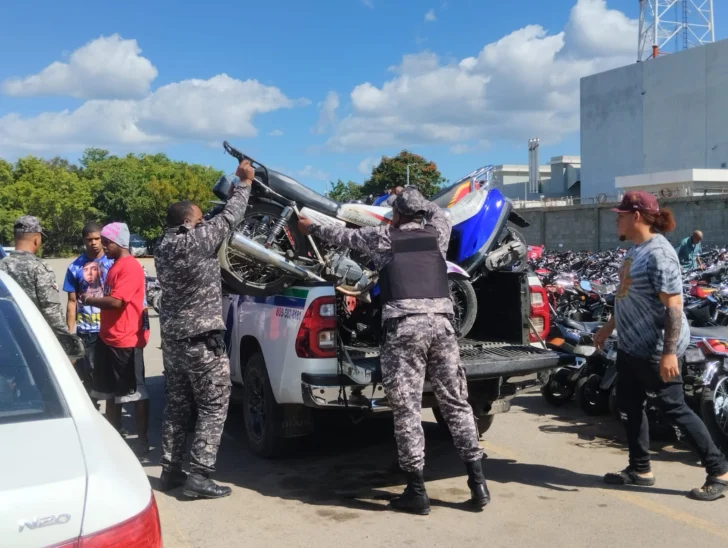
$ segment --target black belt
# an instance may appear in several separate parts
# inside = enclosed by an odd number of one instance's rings
[[[205,343],[207,347],[210,351],[214,352],[216,356],[220,356],[225,353],[225,345],[223,335],[223,331],[219,330],[214,330],[190,337],[176,340],[176,342],[181,342],[193,344]]]

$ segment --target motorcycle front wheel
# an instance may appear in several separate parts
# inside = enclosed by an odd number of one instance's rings
[[[298,280],[279,269],[237,252],[227,245],[227,239],[220,248],[218,254],[223,282],[230,289],[237,294],[257,296],[269,296],[278,294]],[[264,244],[276,223],[281,220],[282,206],[269,202],[257,201],[249,206],[243,222],[234,230],[260,244]],[[300,233],[293,217],[275,239],[270,249],[281,254],[294,258],[304,256],[307,250],[306,237]]]

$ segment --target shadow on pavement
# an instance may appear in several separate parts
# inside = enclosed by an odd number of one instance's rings
[[[624,427],[609,414],[594,416],[587,415],[572,401],[560,406],[551,405],[542,398],[537,391],[521,395],[512,402],[527,413],[540,416],[549,423],[538,426],[540,431],[546,433],[556,433],[575,434],[579,441],[574,444],[578,447],[590,449],[611,449],[624,453],[625,465],[628,457],[627,442]],[[681,462],[691,466],[700,466],[699,461],[687,444],[680,442],[675,435],[651,439],[650,447],[652,452],[651,459],[655,461],[674,462]],[[553,424],[554,420],[560,424]]]
[[[333,506],[356,510],[382,511],[387,509],[386,502],[401,492],[405,481],[396,463],[396,450],[391,419],[378,418],[342,427],[329,426],[328,430],[312,436],[292,440],[288,456],[272,460],[264,460],[253,455],[247,448],[240,405],[231,405],[213,480],[258,492],[267,497],[299,501],[310,505]],[[434,423],[425,421],[426,451],[425,477],[432,505],[470,511],[466,473],[449,436]],[[573,492],[589,488],[605,488],[601,477],[547,465],[526,463],[505,459],[489,458],[484,461],[485,477],[492,483],[526,485],[561,492]],[[160,443],[161,418],[163,407],[163,377],[159,376],[147,380],[152,398],[151,407],[150,438],[154,449],[141,463],[147,467],[157,467],[161,456]],[[357,515],[351,513],[322,509],[318,512],[329,512],[331,519],[345,521]],[[447,488],[431,483],[438,480],[461,477],[460,486]],[[677,491],[650,488],[644,492],[684,495]],[[187,500],[179,487],[168,494],[180,500]],[[158,487],[157,471],[149,476],[153,489]],[[518,405],[528,404],[527,398],[519,398]],[[459,499],[461,503],[448,502]]]

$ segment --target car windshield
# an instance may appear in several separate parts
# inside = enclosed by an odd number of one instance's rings
[[[0,291],[0,424],[56,418],[63,417],[65,413],[57,387],[51,374],[49,365],[14,301]]]

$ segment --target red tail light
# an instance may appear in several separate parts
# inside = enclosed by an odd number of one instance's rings
[[[530,301],[530,317],[534,327],[541,338],[544,340],[550,329],[550,318],[548,296],[547,292],[541,285],[529,285]],[[539,342],[539,338],[533,332],[529,332],[529,342]]]
[[[58,548],[162,548],[163,544],[158,510],[153,493],[150,503],[141,513],[121,523],[96,533],[91,534],[58,546]]]
[[[304,315],[296,339],[296,353],[299,358],[325,358],[336,357],[336,329],[337,321],[335,297],[319,297],[311,303]]]

